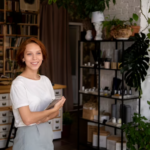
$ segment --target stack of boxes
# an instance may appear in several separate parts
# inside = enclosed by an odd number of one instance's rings
[[[105,148],[108,150],[121,150],[121,137],[119,136],[114,135],[110,135],[110,132],[106,131],[105,130],[105,126],[101,126],[100,129],[99,143],[100,147]],[[87,139],[88,143],[92,143],[93,147],[98,147],[98,125],[95,123],[88,122],[88,132],[87,132],[88,134]],[[126,142],[123,142],[123,150],[126,150]]]

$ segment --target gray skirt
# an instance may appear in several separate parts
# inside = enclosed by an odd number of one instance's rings
[[[53,133],[51,125],[47,122],[46,123],[38,124],[39,125],[28,126],[20,127],[18,128],[16,136],[14,140],[13,150],[54,150],[53,142]]]

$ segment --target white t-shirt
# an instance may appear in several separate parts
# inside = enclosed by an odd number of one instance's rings
[[[31,112],[36,112],[45,110],[48,105],[55,99],[55,96],[53,88],[50,80],[45,76],[41,75],[40,78],[40,80],[34,80],[26,78],[22,76],[18,76],[12,83],[10,93],[10,98],[12,103],[14,118],[15,116],[15,127],[27,126],[23,123],[23,122],[19,113],[18,108],[22,107],[23,106],[29,106]],[[33,123],[32,125],[34,125]]]

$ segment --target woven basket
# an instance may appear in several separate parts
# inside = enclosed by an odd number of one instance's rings
[[[128,38],[132,35],[132,32],[131,27],[127,27],[129,28],[119,29],[115,28],[111,30],[111,34],[115,39]]]

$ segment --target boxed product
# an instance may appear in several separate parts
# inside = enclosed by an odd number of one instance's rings
[[[93,139],[93,134],[94,132],[98,132],[98,125],[99,124],[95,123],[88,122],[87,133],[87,141],[90,143],[92,143]],[[105,130],[105,126],[101,126],[100,128],[100,132],[106,131]]]
[[[116,145],[117,141],[120,141],[121,139],[121,137],[120,136],[116,136],[115,135],[107,137],[107,150],[116,150]]]
[[[99,143],[100,147],[105,148],[107,147],[107,137],[111,134],[109,132],[105,131],[104,132],[100,132],[99,141]],[[94,132],[93,135],[93,141],[92,145],[95,147],[99,146],[98,145],[98,132]]]
[[[116,142],[116,150],[121,150],[121,140],[120,140]],[[123,150],[126,150],[127,146],[126,147],[126,143],[127,142],[123,141]]]
[[[110,117],[110,113],[104,112],[106,113],[100,113],[100,121],[102,124],[104,120],[109,121]],[[94,115],[94,120],[98,120],[98,111],[97,114]]]
[[[81,116],[85,119],[92,120],[94,120],[94,115],[96,115],[98,111],[97,104],[97,103],[92,102],[88,102],[84,104],[83,107],[83,116]]]

